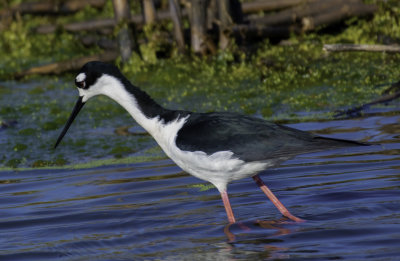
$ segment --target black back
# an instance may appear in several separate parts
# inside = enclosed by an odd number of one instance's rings
[[[320,137],[310,133],[270,122],[258,118],[232,113],[193,113],[178,133],[176,144],[181,150],[188,151],[201,151],[210,154],[220,151],[232,151],[234,156],[246,161],[259,161],[271,159],[287,159],[299,154],[319,151],[347,146],[366,145],[360,142]]]

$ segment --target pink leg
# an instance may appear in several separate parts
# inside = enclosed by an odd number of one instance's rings
[[[225,189],[222,193],[221,191],[221,195],[224,205],[228,218],[229,223],[234,223],[236,222],[233,213],[226,190]]]
[[[304,220],[296,217],[289,212],[286,208],[278,199],[267,186],[266,186],[258,175],[253,176],[253,178],[260,188],[272,202],[278,209],[282,214],[283,215],[296,222],[304,222]]]

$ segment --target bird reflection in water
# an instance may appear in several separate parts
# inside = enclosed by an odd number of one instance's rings
[[[231,253],[235,250],[235,244],[246,244],[250,242],[253,244],[257,241],[261,244],[266,244],[262,247],[266,250],[262,254],[263,258],[282,259],[286,259],[290,257],[286,252],[290,249],[284,247],[280,247],[272,244],[282,240],[275,239],[278,237],[288,235],[296,231],[285,226],[294,222],[285,217],[276,220],[256,220],[250,224],[246,224],[242,222],[231,224],[227,224],[224,228],[224,232],[228,240],[226,245],[225,251],[229,249]],[[262,238],[246,239],[242,238],[242,240],[240,235],[236,235],[231,231],[237,228],[241,229],[241,233],[251,233],[252,230],[258,230],[262,229],[271,234],[262,233]],[[261,253],[257,253],[258,257]],[[232,260],[236,260],[233,257]]]

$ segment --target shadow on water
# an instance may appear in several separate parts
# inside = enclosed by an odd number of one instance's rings
[[[282,167],[261,173],[266,183],[295,215],[305,219],[305,223],[293,223],[281,217],[279,213],[250,179],[234,182],[229,188],[233,210],[239,222],[232,225],[227,225],[225,211],[216,189],[200,190],[196,185],[203,182],[184,173],[171,161],[165,160],[146,163],[106,166],[91,169],[6,171],[0,172],[0,260],[7,260],[144,260],[273,260],[277,259],[298,260],[319,260],[334,259],[357,260],[396,260],[400,254],[400,171],[399,112],[388,114],[374,112],[374,116],[350,120],[290,124],[296,128],[318,132],[338,138],[361,139],[381,144],[368,147],[348,148],[300,156],[285,163]]]

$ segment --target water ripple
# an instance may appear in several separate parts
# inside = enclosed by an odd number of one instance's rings
[[[296,224],[282,217],[264,195],[250,179],[235,182],[228,188],[234,212],[239,222],[232,225],[227,225],[225,211],[216,189],[202,191],[195,185],[207,184],[184,173],[169,160],[127,165],[106,166],[94,169],[5,171],[0,174],[0,260],[247,260],[265,259],[310,260],[342,259],[347,260],[397,260],[400,255],[400,144],[394,123],[398,123],[399,116],[377,116],[369,118],[343,121],[300,123],[291,126],[307,130],[316,130],[340,138],[348,137],[369,139],[381,144],[368,147],[345,149],[302,155],[285,163],[282,167],[261,173],[265,182],[294,214],[305,219],[306,223]]]

